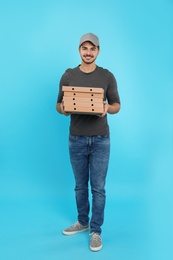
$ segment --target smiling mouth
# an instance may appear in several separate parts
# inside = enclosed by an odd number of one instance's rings
[[[86,59],[91,58],[93,57],[91,56],[84,56]]]

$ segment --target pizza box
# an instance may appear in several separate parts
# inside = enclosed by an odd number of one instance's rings
[[[66,92],[64,91],[70,92],[68,91],[73,92],[79,92],[94,93],[102,93],[103,95],[104,91],[103,88],[88,87],[74,86],[62,86],[62,91]]]
[[[89,107],[79,106],[66,106],[65,104],[64,109],[64,111],[67,112],[72,113],[76,113],[81,114],[79,113],[86,114],[102,114],[103,112],[103,106],[101,107],[95,107],[87,106]]]
[[[91,103],[89,102],[98,103],[102,103],[103,105],[103,98],[97,98],[89,97],[91,98],[85,97],[68,97],[64,96],[63,99],[64,102],[71,102],[75,101],[78,102],[82,102]]]

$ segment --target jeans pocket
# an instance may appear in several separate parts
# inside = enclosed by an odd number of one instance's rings
[[[69,135],[69,141],[73,142],[73,141],[77,140],[77,136]]]
[[[100,139],[105,140],[103,139],[107,140],[105,139],[110,139],[110,135],[98,135],[97,138]]]

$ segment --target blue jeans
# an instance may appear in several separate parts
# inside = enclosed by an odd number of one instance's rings
[[[90,224],[90,228],[91,232],[101,233],[101,227],[104,221],[104,212],[106,195],[105,192],[105,186],[109,160],[110,150],[110,139],[109,135],[101,136],[73,136],[69,135],[69,147],[70,157],[72,168],[74,173],[75,181],[75,189],[76,201],[78,213],[78,220],[81,224],[85,225],[89,223],[89,213],[90,209],[89,194],[89,186],[88,184],[90,180],[92,198],[92,214]]]

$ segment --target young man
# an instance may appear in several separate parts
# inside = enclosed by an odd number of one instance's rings
[[[98,37],[90,32],[81,37],[79,45],[79,52],[81,59],[81,64],[73,69],[67,69],[61,78],[60,82],[59,91],[56,108],[58,112],[66,116],[71,115],[69,139],[69,149],[71,165],[74,173],[76,202],[78,214],[78,221],[73,225],[63,231],[63,234],[68,235],[72,235],[90,229],[90,249],[93,251],[97,251],[102,248],[101,227],[104,221],[104,214],[106,194],[105,193],[105,185],[110,153],[110,138],[109,127],[107,119],[107,113],[112,114],[119,112],[120,108],[120,101],[115,77],[111,72],[96,65],[96,59],[100,51],[100,46]],[[99,116],[90,114],[70,114],[65,112],[62,100],[63,97],[62,86],[74,86],[104,88],[103,114]],[[89,223],[89,215],[90,207],[88,185],[89,181],[91,186],[92,200],[91,219]]]

